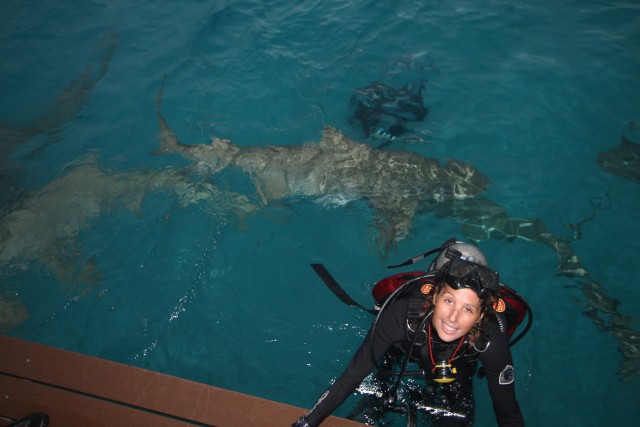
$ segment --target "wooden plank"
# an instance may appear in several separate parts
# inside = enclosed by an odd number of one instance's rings
[[[13,376],[101,398],[204,424],[222,427],[243,427],[254,425],[279,427],[288,425],[306,410],[304,409],[195,382],[93,357],[0,335],[0,372]],[[323,423],[323,427],[358,426],[363,424],[348,420],[331,417]]]
[[[22,379],[0,375],[0,413],[15,419],[20,419],[36,411],[48,413],[51,426],[99,426],[112,427],[129,425],[136,426],[192,427],[196,424],[186,423],[128,407],[111,403],[88,396],[43,385]]]

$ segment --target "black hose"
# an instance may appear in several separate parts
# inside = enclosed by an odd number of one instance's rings
[[[500,285],[503,286],[516,296],[519,300],[525,307],[527,311],[527,323],[522,331],[514,338],[509,341],[509,345],[510,347],[514,345],[524,337],[528,332],[532,325],[533,319],[533,313],[531,308],[525,298],[521,296],[518,292],[511,288],[503,284]]]

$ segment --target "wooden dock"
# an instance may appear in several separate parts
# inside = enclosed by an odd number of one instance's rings
[[[49,417],[51,427],[124,426],[140,427],[153,426],[280,427],[289,426],[305,409],[292,406],[123,364],[0,335],[0,426],[5,426],[16,420],[35,412],[45,412]],[[321,427],[356,427],[364,424],[331,416]]]

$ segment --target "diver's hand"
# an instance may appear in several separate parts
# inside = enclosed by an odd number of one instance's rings
[[[305,416],[301,416],[297,421],[292,424],[292,427],[309,427],[311,426],[307,423],[306,418]]]

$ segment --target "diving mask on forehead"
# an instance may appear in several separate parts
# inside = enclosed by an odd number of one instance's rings
[[[454,257],[443,270],[446,283],[455,289],[470,288],[476,292],[479,298],[484,300],[489,293],[496,293],[499,289],[499,277],[498,273],[484,266],[470,260],[466,260],[460,257]]]

